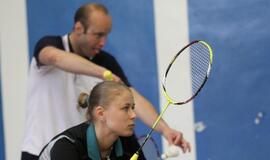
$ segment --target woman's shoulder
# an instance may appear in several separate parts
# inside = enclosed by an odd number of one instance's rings
[[[69,138],[78,139],[86,139],[86,132],[89,125],[87,122],[83,122],[85,123],[82,123],[76,126],[70,128],[63,132],[62,131],[62,135],[65,135],[71,137]]]
[[[46,155],[48,152],[45,151],[45,149],[49,151],[51,157],[53,157],[57,159],[65,159],[69,160],[70,159],[75,159],[75,157],[80,157],[80,159],[89,159],[87,155],[86,138],[86,131],[89,124],[85,123],[82,123],[78,125],[70,128],[60,134],[53,139],[43,150],[40,156]]]

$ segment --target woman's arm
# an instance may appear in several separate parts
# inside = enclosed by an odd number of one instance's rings
[[[83,155],[79,155],[78,149],[76,147],[74,143],[73,143],[69,140],[65,138],[61,138],[56,142],[50,152],[51,154],[50,153],[51,160],[81,160],[81,156]]]

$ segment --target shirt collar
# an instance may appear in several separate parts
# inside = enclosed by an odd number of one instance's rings
[[[100,156],[100,152],[97,141],[96,136],[94,125],[90,124],[87,129],[87,145],[88,157],[92,159],[99,160],[101,160]],[[115,155],[118,157],[123,156],[123,151],[122,144],[120,139],[119,137],[115,143],[114,142],[113,149],[114,147]]]
[[[70,34],[68,34],[64,36],[67,36],[67,40],[68,46],[70,52],[75,53],[71,43],[70,36]],[[87,57],[83,57],[90,60],[91,60],[95,57],[94,56],[91,56]]]
[[[68,40],[68,44],[70,52],[73,52],[74,54],[74,51],[71,44],[70,37],[69,38],[70,34],[67,35]]]

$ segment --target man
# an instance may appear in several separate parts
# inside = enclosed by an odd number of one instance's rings
[[[99,80],[92,77],[96,77],[105,80],[110,77],[115,81],[121,81],[130,87],[135,99],[136,107],[135,111],[137,115],[145,123],[150,126],[154,123],[158,116],[151,103],[142,96],[131,86],[118,63],[112,55],[101,50],[105,44],[107,37],[111,30],[112,22],[107,10],[103,5],[97,4],[86,4],[79,8],[76,13],[74,19],[74,26],[71,33],[62,37],[58,36],[47,36],[42,38],[36,45],[33,58],[31,64],[29,79],[29,85],[26,127],[25,133],[25,137],[22,150],[22,159],[37,159],[37,156],[46,143],[56,135],[66,129],[85,121],[84,115],[85,111],[76,107],[76,99],[79,93],[91,89]],[[170,144],[174,144],[180,146],[184,152],[190,151],[190,145],[183,137],[181,132],[171,129],[162,119],[157,126],[156,131],[160,132],[168,140]],[[88,85],[91,81],[93,85]]]

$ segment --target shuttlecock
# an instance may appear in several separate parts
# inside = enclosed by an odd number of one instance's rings
[[[173,145],[169,147],[168,151],[162,154],[161,157],[162,159],[166,159],[171,157],[175,157],[179,155],[179,148],[176,146]]]

